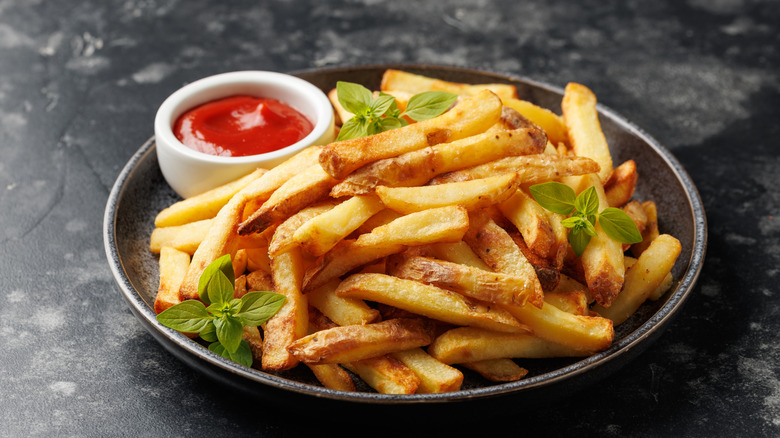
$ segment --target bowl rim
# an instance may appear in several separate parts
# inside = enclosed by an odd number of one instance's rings
[[[197,161],[222,165],[258,163],[272,161],[294,153],[312,144],[324,135],[333,121],[334,116],[329,99],[324,92],[309,82],[291,74],[261,70],[240,70],[221,73],[201,78],[185,85],[170,94],[159,107],[155,115],[153,127],[156,139],[171,151]],[[243,84],[258,86],[272,86],[284,90],[286,94],[297,94],[309,100],[317,116],[317,120],[311,132],[297,142],[274,151],[246,156],[216,156],[189,148],[176,138],[173,132],[172,125],[176,118],[188,110],[221,97],[198,99],[197,95],[207,95],[211,92]],[[179,108],[187,99],[196,101],[184,108]],[[219,93],[222,97],[227,97],[236,93]]]
[[[424,404],[485,399],[538,388],[570,379],[598,368],[606,367],[621,357],[641,352],[640,343],[645,339],[660,335],[665,325],[676,316],[691,293],[701,273],[707,245],[707,221],[701,197],[688,173],[670,151],[646,132],[616,112],[601,104],[597,104],[597,109],[622,127],[639,137],[658,154],[681,184],[693,218],[693,243],[687,267],[675,290],[665,303],[647,321],[603,351],[551,371],[518,381],[438,394],[395,395],[366,392],[343,392],[292,380],[239,365],[214,354],[183,335],[162,325],[157,321],[153,310],[141,298],[126,275],[116,243],[117,207],[126,187],[125,183],[132,177],[137,165],[155,151],[154,137],[150,138],[132,157],[121,171],[110,193],[104,217],[104,244],[109,264],[122,294],[153,336],[159,340],[161,335],[171,342],[162,344],[178,357],[203,360],[234,376],[283,390],[314,397],[363,404]],[[293,71],[290,75],[303,75],[315,73],[395,68],[400,69],[435,69],[478,74],[509,82],[520,82],[562,95],[563,89],[522,76],[453,66],[426,64],[367,64],[363,65],[308,69]]]

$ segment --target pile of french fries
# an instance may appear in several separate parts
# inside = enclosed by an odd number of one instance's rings
[[[205,267],[221,256],[231,254],[236,278],[235,297],[254,290],[272,290],[287,297],[282,309],[260,328],[245,327],[244,337],[252,348],[255,368],[277,373],[303,363],[326,388],[355,391],[355,375],[378,392],[396,394],[431,393],[460,390],[464,368],[497,383],[522,379],[529,371],[521,366],[527,358],[585,357],[612,345],[615,326],[627,320],[646,299],[659,299],[672,285],[671,269],[681,249],[677,239],[659,233],[655,203],[632,200],[638,177],[636,163],[630,160],[615,167],[597,117],[595,95],[582,84],[568,83],[561,105],[562,116],[518,97],[514,86],[502,84],[469,85],[442,81],[397,70],[386,71],[379,91],[394,96],[401,109],[412,94],[430,89],[458,93],[458,102],[441,116],[375,135],[308,148],[273,169],[260,169],[229,184],[174,204],[157,214],[150,247],[160,258],[160,285],[154,308],[158,313],[183,300],[198,299],[198,280]],[[544,210],[527,191],[530,185],[555,180],[573,187],[576,193],[595,186],[601,208],[620,207],[634,220],[644,240],[630,246],[613,241],[600,230],[579,259],[570,248],[562,215]],[[341,124],[350,117],[333,90],[329,95]]]

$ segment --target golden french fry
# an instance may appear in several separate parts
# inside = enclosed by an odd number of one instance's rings
[[[373,215],[384,209],[384,205],[376,196],[370,195],[352,197],[324,213],[310,219],[300,226],[294,233],[293,238],[305,251],[314,256],[319,256],[327,252],[361,225]]]
[[[332,209],[338,204],[333,200],[326,200],[304,208],[291,216],[279,225],[274,232],[269,244],[268,251],[268,256],[273,257],[298,245],[294,237],[297,230],[308,221]]]
[[[359,235],[369,233],[379,226],[385,225],[402,216],[402,214],[390,209],[385,208],[368,219],[355,230],[354,234]]]
[[[520,380],[528,374],[528,370],[517,365],[513,360],[505,358],[487,360],[472,362],[466,362],[459,365],[476,372],[486,379],[495,382],[507,382]]]
[[[341,281],[337,279],[333,279],[322,286],[307,293],[309,304],[316,308],[325,316],[337,324],[343,326],[369,324],[380,320],[381,318],[379,311],[368,306],[364,301],[357,299],[338,296],[334,293]]]
[[[547,211],[543,208],[528,194],[522,189],[518,189],[506,200],[500,203],[498,207],[504,215],[518,230],[522,235],[524,241],[528,248],[543,259],[554,260],[558,252],[559,244],[555,231],[552,226],[550,216]]]
[[[526,278],[521,278],[510,275],[488,271],[464,265],[418,256],[393,258],[388,261],[387,274],[400,278],[417,281],[453,291],[481,301],[492,303],[522,305],[527,301],[528,296],[535,293],[535,283]]]
[[[323,148],[319,160],[322,167],[332,178],[343,179],[353,171],[368,163],[437,144],[449,142],[484,132],[499,119],[502,105],[500,99],[491,91],[484,91],[474,96],[463,100],[450,110],[437,117],[370,136],[331,143]]]
[[[370,324],[341,326],[315,332],[291,343],[287,349],[295,358],[304,363],[347,363],[380,356],[390,353],[428,345],[433,339],[433,323],[420,318],[402,318],[383,321]]]
[[[185,252],[166,246],[161,248],[159,262],[159,276],[160,280],[158,289],[154,304],[154,310],[158,314],[172,306],[181,302],[179,295],[179,289],[190,264],[190,256]]]
[[[274,292],[279,293],[285,296],[285,302],[279,311],[266,321],[263,327],[265,337],[263,346],[262,369],[267,370],[283,370],[291,368],[298,364],[298,360],[286,349],[290,344],[308,334],[308,306],[306,298],[301,292],[301,284],[304,268],[299,248],[294,248],[279,255],[272,260],[272,270],[274,285]]]
[[[513,231],[510,235],[522,253],[533,267],[535,271],[540,284],[544,292],[550,291],[556,288],[560,280],[560,271],[553,261],[541,257],[533,251],[529,249],[521,235]]]
[[[555,180],[564,176],[577,175],[582,175],[599,171],[598,164],[590,158],[584,157],[561,156],[544,153],[540,154],[504,157],[479,165],[442,174],[431,179],[430,184],[439,184],[449,182],[456,182],[484,178],[510,172],[518,174],[518,181],[522,184],[535,184]]]
[[[399,156],[375,161],[358,169],[332,188],[331,196],[336,197],[372,193],[376,186],[403,187],[422,185],[439,174],[477,165],[508,156],[537,154],[542,151],[547,140],[542,132],[536,129],[517,129],[508,131],[482,133],[448,143],[444,143],[405,153]]]
[[[235,194],[268,171],[264,169],[259,169],[241,178],[203,193],[175,203],[158,213],[155,219],[155,226],[159,228],[182,225],[215,217],[220,210]]]
[[[152,232],[150,240],[150,251],[154,253],[160,253],[162,247],[172,247],[191,255],[195,252],[203,239],[207,234],[213,223],[213,219],[205,219],[180,225],[155,228]]]
[[[420,380],[420,384],[415,393],[440,393],[456,391],[460,389],[463,381],[463,374],[458,370],[437,360],[418,347],[413,349],[392,353],[392,356],[399,360],[412,370],[417,375]]]
[[[274,291],[274,286],[273,277],[271,273],[266,271],[260,270],[255,270],[247,274],[246,277],[247,286],[249,291]]]
[[[409,368],[403,363],[391,355],[386,355],[360,361],[343,364],[346,369],[356,374],[371,387],[380,393],[387,394],[414,394],[420,385],[420,378]]]
[[[528,297],[528,302],[536,306],[541,306],[543,302],[543,291],[534,268],[523,254],[509,234],[499,226],[484,212],[474,212],[470,217],[470,226],[463,239],[471,248],[492,270],[524,279],[534,285],[534,293]]]
[[[489,271],[490,267],[463,241],[451,243],[435,243],[424,246],[430,252],[432,256],[439,259],[472,267],[484,270]]]
[[[250,248],[246,249],[247,259],[247,270],[251,272],[259,270],[269,273],[271,272],[270,264],[271,262],[268,254],[268,250],[263,248]]]
[[[605,192],[609,206],[614,207],[621,207],[628,203],[633,196],[636,186],[638,178],[636,163],[632,160],[628,160],[615,168],[612,174],[604,185]]]
[[[232,263],[234,270],[234,277],[238,277],[244,274],[246,271],[248,260],[248,256],[245,249],[237,249],[236,252],[232,258]]]
[[[490,84],[479,84],[475,85],[445,81],[403,71],[392,69],[387,69],[383,75],[380,87],[381,91],[395,90],[415,94],[427,91],[444,91],[466,96],[474,95],[485,89],[489,89],[503,99],[517,98],[517,91],[515,86],[507,84],[494,83]]]
[[[470,362],[508,358],[542,358],[565,357],[580,357],[589,355],[589,353],[544,340],[531,334],[523,333],[504,333],[472,327],[459,327],[450,330],[437,337],[427,349],[428,353],[435,358],[446,364],[459,364]]]
[[[327,174],[318,164],[314,164],[283,183],[258,210],[251,215],[239,226],[238,233],[242,235],[260,232],[273,224],[282,222],[304,207],[309,205],[325,197],[336,181]]]
[[[350,375],[342,367],[337,364],[306,364],[313,373],[317,379],[324,387],[335,390],[352,392],[356,390],[354,383]]]
[[[630,249],[631,252],[635,257],[639,257],[644,250],[650,245],[653,240],[659,236],[657,210],[656,204],[652,201],[647,201],[641,204],[645,211],[647,219],[646,227],[642,232],[643,241],[632,245]]]
[[[525,331],[525,327],[503,310],[444,289],[410,280],[406,280],[382,274],[354,274],[342,282],[336,290],[337,296],[357,298],[382,303],[441,321],[459,325],[470,325],[499,331],[520,332]]]
[[[262,336],[258,328],[253,326],[243,326],[242,338],[249,346],[253,359],[253,366],[259,366],[262,361],[262,349],[263,341]]]
[[[568,313],[571,313],[577,315],[589,315],[588,298],[587,293],[583,290],[577,290],[575,291],[556,293],[545,293],[545,303],[550,304]]]
[[[586,86],[575,83],[569,83],[565,88],[562,104],[563,117],[567,130],[570,144],[575,155],[592,158],[599,164],[600,168],[598,174],[602,184],[606,183],[613,171],[612,159],[605,136],[602,131],[596,106],[596,96]]]
[[[554,144],[565,143],[569,142],[565,125],[561,117],[551,111],[524,100],[516,99],[506,99],[502,98],[503,104],[515,110],[539,127],[544,130],[550,142]]]
[[[648,297],[652,293],[659,287],[670,272],[681,250],[681,244],[677,239],[666,234],[662,234],[652,241],[650,245],[639,257],[636,262],[626,273],[626,280],[622,291],[609,307],[599,306],[594,306],[593,310],[606,318],[612,320],[615,325],[619,325],[631,316]]]

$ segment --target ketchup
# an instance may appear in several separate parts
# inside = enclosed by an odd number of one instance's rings
[[[173,128],[175,136],[185,145],[194,150],[216,156],[249,156],[274,151],[293,144],[302,139],[313,130],[313,124],[303,115],[291,107],[275,99],[255,97],[246,95],[237,95],[202,104],[186,112],[176,120]]]

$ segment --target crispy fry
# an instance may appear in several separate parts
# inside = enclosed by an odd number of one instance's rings
[[[589,315],[588,298],[587,293],[583,290],[575,290],[575,291],[556,293],[545,293],[545,302],[554,306],[566,312],[578,315]]]
[[[449,142],[484,132],[499,119],[502,105],[500,99],[491,91],[484,91],[470,98],[465,99],[448,111],[437,117],[400,128],[383,132],[375,135],[332,143],[324,147],[319,159],[322,168],[335,179],[343,179],[354,170],[368,163],[437,144]]]
[[[634,193],[638,178],[636,163],[632,160],[628,160],[615,168],[612,174],[604,185],[605,192],[609,206],[614,207],[621,207],[630,201]]]
[[[536,129],[517,129],[512,131],[486,132],[448,143],[444,143],[405,153],[396,157],[383,159],[366,165],[358,169],[332,188],[331,196],[336,197],[371,193],[376,186],[403,187],[422,185],[439,174],[482,164],[502,157],[540,153],[546,143],[546,138],[542,132]]]
[[[239,226],[238,233],[242,235],[260,232],[275,223],[280,223],[304,207],[324,198],[337,181],[327,175],[318,164],[314,164],[286,181],[278,188],[262,206]]]
[[[370,324],[341,326],[316,332],[292,342],[286,349],[297,359],[305,363],[347,363],[380,356],[390,353],[427,345],[433,340],[433,326],[431,322],[418,318],[405,318],[388,320]]]
[[[376,196],[370,195],[352,197],[328,211],[308,220],[294,232],[293,238],[305,251],[314,256],[319,256],[327,252],[356,229],[369,218],[383,209],[384,205]]]
[[[551,111],[524,100],[508,98],[502,98],[503,104],[517,111],[532,122],[544,130],[549,139],[553,144],[566,143],[568,142],[566,127],[561,117]]]
[[[505,174],[478,180],[419,187],[390,187],[380,186],[376,187],[376,192],[383,204],[389,208],[402,213],[409,213],[456,204],[470,210],[482,208],[504,201],[512,195],[517,189],[517,178],[515,173]]]
[[[432,256],[439,259],[472,267],[484,270],[489,271],[490,267],[463,241],[451,243],[436,243],[425,246],[430,251]]]
[[[198,221],[214,218],[220,210],[235,194],[268,171],[264,169],[258,169],[253,172],[241,178],[203,193],[175,203],[158,213],[155,219],[155,226],[159,228],[176,226]]]
[[[319,382],[325,387],[331,389],[351,392],[356,390],[354,383],[350,375],[341,367],[337,364],[306,364],[311,370]]]
[[[360,235],[369,233],[379,226],[385,225],[402,216],[402,214],[390,209],[385,208],[368,219],[356,229],[353,235]]]
[[[364,301],[357,299],[338,296],[334,293],[341,281],[335,278],[322,286],[307,293],[309,304],[316,308],[324,315],[337,324],[342,326],[367,324],[379,321],[381,318],[379,311],[368,306]]]
[[[596,306],[592,309],[606,318],[612,320],[615,325],[619,325],[631,316],[648,297],[652,293],[660,286],[671,270],[681,250],[680,242],[671,236],[665,234],[657,237],[639,257],[636,262],[626,273],[626,280],[622,291],[609,307]]]
[[[381,274],[355,274],[343,281],[336,290],[336,295],[374,301],[386,304],[437,320],[460,325],[471,325],[499,331],[522,332],[526,329],[506,312],[501,309],[434,286]]]
[[[598,164],[590,158],[553,155],[545,153],[540,154],[505,157],[472,167],[445,173],[431,179],[430,184],[439,184],[449,182],[456,182],[484,178],[499,174],[513,172],[518,174],[520,184],[535,184],[555,180],[564,176],[577,175],[582,175],[599,171]]]
[[[528,248],[523,237],[516,232],[509,234],[528,261],[533,266],[540,284],[544,292],[550,291],[556,288],[560,280],[560,269],[554,264],[555,262],[543,258]],[[564,242],[557,243],[562,246],[568,242]]]
[[[416,393],[440,393],[456,391],[460,389],[463,379],[463,374],[458,370],[437,360],[418,347],[410,350],[401,351],[393,353],[392,356],[399,360],[412,370],[417,375],[420,380],[420,384],[417,389]]]
[[[154,310],[158,314],[172,306],[181,302],[179,295],[179,289],[190,264],[190,256],[185,252],[166,246],[161,248],[159,262],[159,276],[160,280],[158,289],[154,304]]]
[[[263,326],[265,337],[263,346],[262,369],[267,370],[285,370],[293,367],[299,362],[286,348],[291,344],[308,333],[308,306],[306,298],[301,292],[301,282],[304,269],[302,257],[298,248],[293,249],[279,255],[272,260],[272,271],[275,288],[274,292],[282,294],[287,298],[281,309],[268,320]]]
[[[570,144],[575,155],[592,158],[599,164],[600,168],[598,175],[602,184],[606,183],[613,171],[612,159],[605,136],[602,132],[596,107],[596,98],[593,92],[583,85],[575,83],[569,83],[565,88],[564,95],[561,103],[564,121],[567,129]]]
[[[194,254],[201,242],[208,232],[213,223],[213,219],[205,219],[180,225],[155,228],[152,232],[150,240],[150,251],[154,253],[160,253],[162,247],[171,247],[186,253],[190,255]]]
[[[522,235],[524,241],[530,250],[543,259],[554,260],[559,250],[559,243],[551,222],[548,212],[543,208],[528,194],[520,188],[509,199],[497,205],[504,215],[518,230]]]
[[[493,84],[477,84],[475,85],[445,81],[399,70],[389,69],[384,72],[380,86],[381,91],[395,90],[415,94],[427,91],[444,91],[466,96],[474,95],[485,89],[489,89],[503,99],[517,98],[517,91],[515,86],[507,84],[491,83]]]
[[[507,382],[520,380],[528,374],[528,370],[517,365],[513,360],[505,358],[495,359],[471,362],[466,362],[459,365],[476,372],[488,380],[495,382]]]
[[[420,384],[420,379],[413,371],[400,361],[391,355],[387,355],[345,364],[343,366],[359,376],[370,386],[380,393],[387,394],[413,394],[418,388]]]
[[[298,244],[294,237],[296,231],[303,225],[310,220],[332,209],[338,204],[333,200],[329,199],[304,208],[291,216],[279,225],[273,234],[268,249],[269,256],[273,257],[285,251],[290,249]]]

